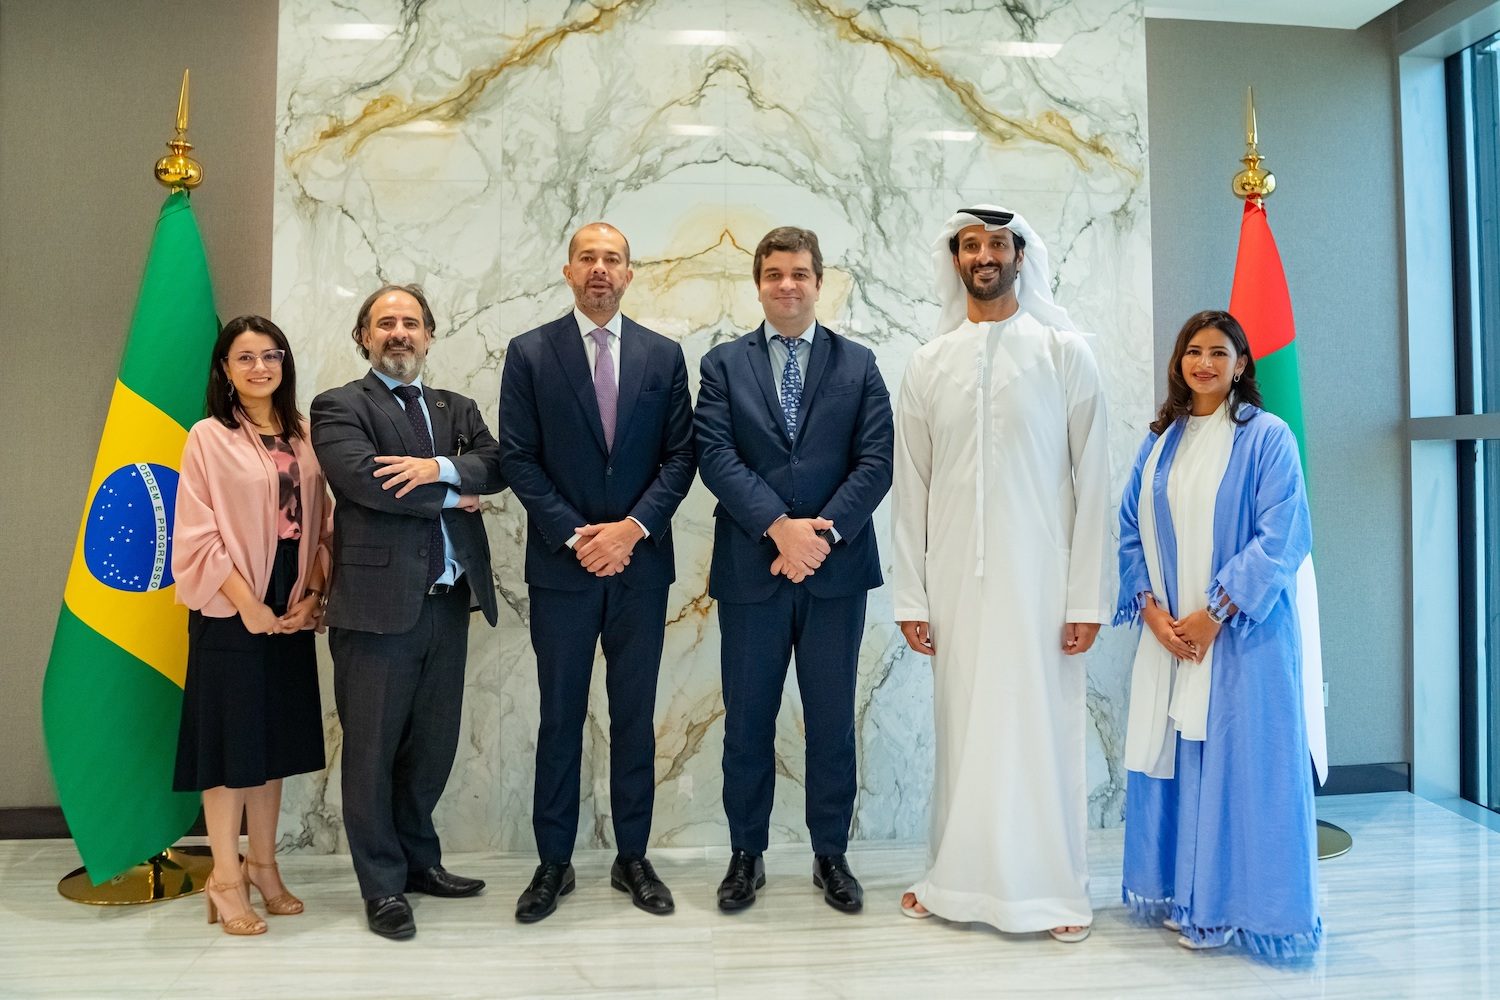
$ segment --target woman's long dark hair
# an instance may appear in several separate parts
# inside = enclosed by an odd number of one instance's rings
[[[1176,420],[1192,413],[1192,392],[1183,375],[1181,363],[1189,342],[1196,333],[1207,328],[1217,328],[1229,339],[1237,355],[1243,356],[1247,362],[1238,382],[1232,382],[1227,400],[1231,419],[1239,425],[1248,421],[1239,417],[1239,404],[1246,403],[1259,407],[1263,405],[1255,374],[1255,361],[1250,351],[1248,340],[1240,323],[1228,312],[1220,310],[1207,310],[1195,314],[1187,320],[1177,336],[1168,367],[1167,396],[1150,428],[1152,433],[1161,434]]]
[[[238,398],[231,394],[232,384],[226,371],[230,346],[238,335],[247,331],[265,335],[274,341],[277,348],[285,352],[281,368],[281,381],[271,396],[271,407],[281,427],[281,436],[285,441],[303,437],[302,417],[296,405],[295,366],[290,344],[284,333],[269,319],[256,315],[243,315],[228,321],[218,335],[211,355],[205,403],[205,413],[230,428],[238,428],[241,416],[248,419]]]

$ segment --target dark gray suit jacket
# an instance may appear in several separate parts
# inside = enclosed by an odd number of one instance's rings
[[[415,455],[419,447],[400,402],[372,371],[363,378],[319,394],[312,403],[310,417],[313,446],[335,499],[332,568],[326,622],[331,627],[381,633],[403,633],[414,626],[421,609],[428,572],[426,550],[432,518],[442,517],[475,603],[492,626],[497,622],[497,604],[482,514],[441,507],[449,486],[436,483],[420,486],[399,499],[374,476],[376,455]],[[435,454],[449,457],[460,476],[462,494],[494,494],[504,489],[497,445],[472,398],[424,385],[423,392],[432,425]]]

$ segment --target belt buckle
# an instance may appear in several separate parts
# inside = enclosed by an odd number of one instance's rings
[[[427,596],[437,596],[444,595],[450,592],[452,588],[452,584],[436,583],[431,586],[427,592]]]

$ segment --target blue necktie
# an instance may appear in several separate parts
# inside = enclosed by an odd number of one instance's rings
[[[773,338],[785,346],[788,352],[788,359],[782,373],[780,388],[780,395],[786,428],[789,439],[795,440],[802,393],[802,377],[799,364],[797,347],[801,342],[800,338],[791,338],[777,335]]]
[[[410,384],[394,387],[393,392],[402,402],[404,410],[418,444],[416,457],[427,458],[434,457],[433,441],[419,403],[420,389]],[[430,588],[442,574],[445,566],[445,555],[440,513],[430,524],[427,553],[427,576],[426,587]]]

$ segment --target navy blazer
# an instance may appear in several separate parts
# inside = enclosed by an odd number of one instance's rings
[[[893,425],[890,399],[872,351],[819,325],[806,368],[795,441],[789,438],[771,371],[764,324],[753,332],[712,349],[703,359],[695,423],[698,460],[703,482],[717,498],[709,596],[730,603],[752,603],[768,599],[785,579],[768,572],[778,550],[765,531],[783,514],[798,518],[819,516],[831,520],[841,539],[805,585],[816,598],[846,597],[882,585],[879,552],[869,520],[892,483]]]
[[[317,395],[310,408],[311,441],[335,499],[331,576],[326,619],[328,626],[377,633],[404,633],[412,628],[421,612],[429,570],[427,555],[432,520],[441,516],[475,604],[492,626],[497,622],[497,602],[482,514],[442,506],[450,487],[440,483],[422,484],[400,499],[374,475],[376,455],[415,455],[419,449],[410,421],[391,390],[371,371],[362,378]],[[494,494],[506,487],[499,468],[498,447],[473,400],[455,392],[423,386],[436,455],[448,456],[460,476],[460,493]]]
[[[695,470],[691,398],[683,352],[677,343],[622,316],[616,429],[612,451],[606,447],[588,356],[573,312],[516,337],[507,346],[499,405],[500,468],[528,514],[525,582],[543,588],[578,591],[603,581],[583,568],[566,543],[579,526],[636,517],[650,534],[637,545],[621,578],[628,585],[641,588],[666,587],[676,578],[670,520],[691,486]]]

